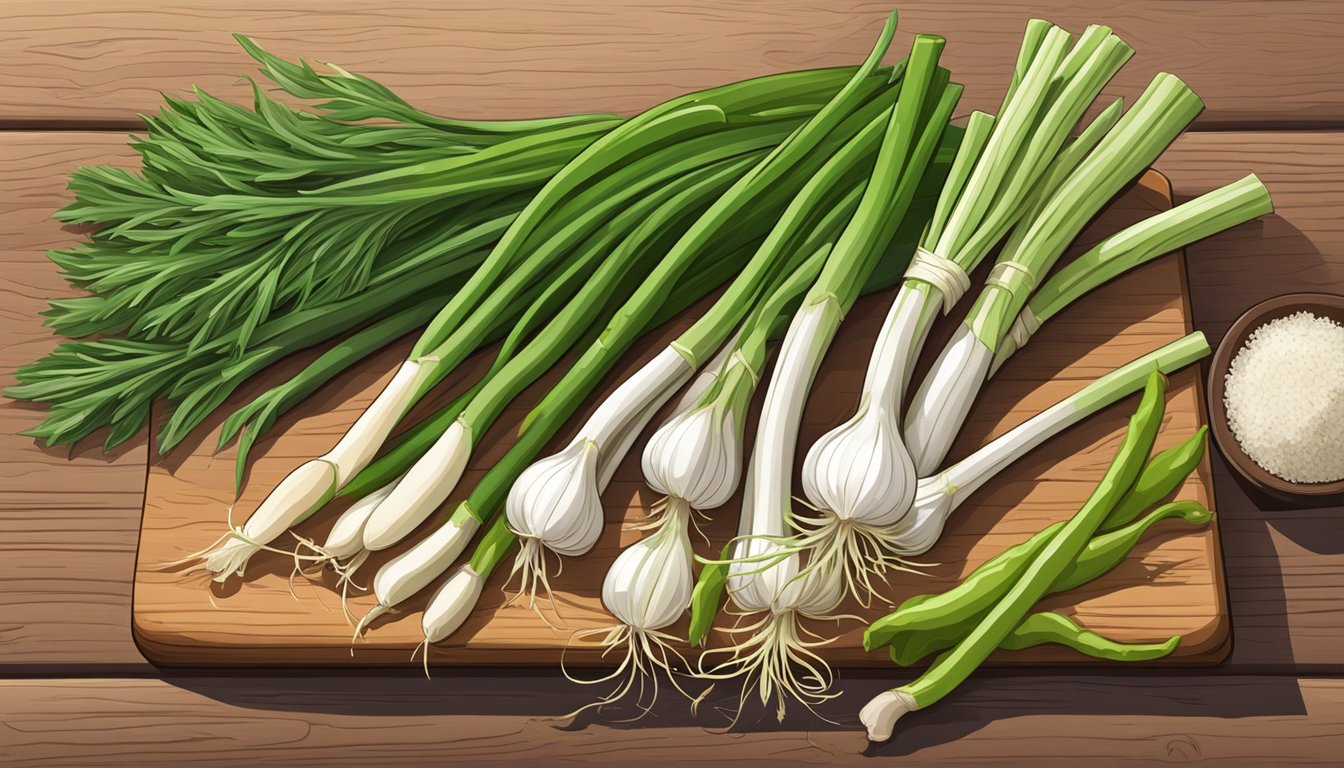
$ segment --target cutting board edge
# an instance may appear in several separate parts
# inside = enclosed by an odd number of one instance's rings
[[[140,535],[137,539],[136,566],[132,592],[131,636],[139,651],[150,662],[160,667],[277,668],[407,668],[412,664],[408,649],[355,647],[354,662],[343,649],[328,645],[204,646],[175,633],[162,633],[147,624],[137,599],[141,583],[140,547],[148,494],[142,502]],[[1227,660],[1233,645],[1219,524],[1216,516],[1206,540],[1210,548],[1211,579],[1214,585],[1214,610],[1208,623],[1192,633],[1200,639],[1193,645],[1186,643],[1168,659],[1144,663],[1144,667],[1201,668],[1216,666]],[[1031,650],[1015,653],[1012,659],[993,656],[987,665],[998,667],[1091,668],[1116,668],[1121,664],[1090,659],[1079,654],[1057,651],[1038,658]],[[526,668],[550,667],[558,663],[555,648],[490,649],[517,655],[507,663],[491,662],[489,666]],[[475,664],[482,648],[435,648],[430,661],[431,666],[457,667]],[[1194,331],[1185,249],[1170,254],[1177,261],[1184,324],[1187,333]],[[1172,185],[1167,175],[1150,168],[1135,184],[1162,197],[1168,206],[1174,204]],[[850,657],[846,656],[833,662],[838,669],[891,669],[890,663],[878,654]],[[1207,452],[1199,467],[1200,482],[1208,496],[1210,508],[1216,510],[1212,466]],[[1201,421],[1207,422],[1204,365],[1195,370],[1197,411]],[[564,661],[577,667],[606,666],[601,659],[569,654]],[[297,650],[312,654],[312,661],[297,661],[290,655]],[[202,649],[212,658],[202,661]],[[282,657],[272,660],[264,658],[273,654]]]

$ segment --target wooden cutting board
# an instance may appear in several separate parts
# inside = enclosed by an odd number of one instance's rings
[[[213,455],[220,419],[205,424],[175,451],[150,463],[136,572],[132,628],[146,658],[167,665],[408,665],[421,636],[419,616],[431,587],[354,644],[330,577],[321,585],[299,577],[290,585],[292,560],[271,552],[255,555],[243,578],[215,585],[198,574],[160,566],[210,545],[222,532],[231,507],[239,524],[289,470],[328,449],[386,382],[411,345],[409,338],[371,359],[291,412],[257,448],[242,495],[234,500],[234,448]],[[1189,332],[1192,327],[1183,253],[1149,263],[1089,295],[1049,323],[983,390],[949,458],[954,460],[1107,372]],[[1153,641],[1179,634],[1185,639],[1165,664],[1208,665],[1223,659],[1229,647],[1229,621],[1216,524],[1198,531],[1169,521],[1154,527],[1126,562],[1093,584],[1048,599],[1043,607],[1070,615],[1087,627],[1122,641]],[[931,564],[921,574],[893,574],[886,596],[896,604],[914,594],[948,589],[986,559],[1076,511],[1104,472],[1137,400],[1132,397],[1056,437],[987,484],[955,513],[938,545],[921,559]],[[622,525],[643,515],[656,498],[642,482],[637,449],[627,456],[604,497],[609,522],[596,548],[552,578],[562,628],[552,628],[524,606],[504,607],[506,566],[498,570],[478,608],[457,634],[429,651],[433,664],[544,665],[599,662],[592,650],[569,646],[572,631],[612,625],[600,602],[600,582],[620,547],[639,538]],[[885,292],[858,301],[826,359],[806,410],[801,441],[803,446],[846,418],[854,408],[871,344],[893,294]],[[1116,229],[1171,206],[1170,185],[1162,175],[1150,171],[1094,222],[1063,262]],[[1184,440],[1206,420],[1198,365],[1173,375],[1160,449]],[[554,372],[525,393],[487,436],[451,505],[504,453],[522,416],[557,377]],[[864,654],[859,621],[814,628],[841,637],[822,653],[840,666],[888,666],[884,653]],[[602,386],[602,396],[689,324],[679,318],[640,343]],[[1054,646],[996,655],[994,662],[1008,665],[1098,663]],[[223,414],[296,371],[312,355],[302,355],[267,372],[222,408]],[[737,501],[717,510],[705,530],[714,546],[699,545],[702,554],[714,553],[736,529]],[[1178,494],[1213,506],[1207,459]],[[935,327],[921,364],[925,369],[960,319],[955,313]],[[299,534],[321,541],[340,510],[332,507],[300,526]],[[554,443],[559,448],[601,398],[595,396]],[[441,403],[463,388],[467,378],[454,376],[433,403]],[[374,603],[371,594],[355,593],[349,605],[360,616]],[[370,560],[363,570],[365,584],[380,563],[403,550],[401,546]],[[890,609],[876,603],[871,609],[843,606],[871,620]],[[478,373],[488,361],[480,356],[466,367]]]

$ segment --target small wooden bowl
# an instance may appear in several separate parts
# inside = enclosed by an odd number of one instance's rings
[[[1233,360],[1253,331],[1270,321],[1303,311],[1344,323],[1344,296],[1322,293],[1295,293],[1280,296],[1263,302],[1253,307],[1240,316],[1224,336],[1213,356],[1207,385],[1211,430],[1224,457],[1244,478],[1260,489],[1280,497],[1331,496],[1344,494],[1344,480],[1320,483],[1295,483],[1272,474],[1260,466],[1242,449],[1228,422],[1224,399],[1226,378]]]

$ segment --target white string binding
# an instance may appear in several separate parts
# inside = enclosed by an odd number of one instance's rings
[[[1029,267],[1017,262],[1007,260],[997,262],[992,269],[986,281],[986,286],[998,286],[1017,297],[1019,290],[1029,296],[1037,286],[1037,278]],[[1021,275],[1020,282],[1015,281],[1013,272]]]
[[[759,386],[760,382],[760,375],[745,357],[740,348],[733,351],[730,360],[730,366],[734,364],[738,365],[745,369],[748,374],[752,379],[753,387]]]
[[[1041,326],[1041,319],[1031,310],[1030,306],[1025,306],[1021,312],[1015,319],[1009,330],[1008,334],[1012,341],[1015,349],[1019,349],[1026,345],[1029,340]]]
[[[922,247],[917,247],[915,254],[905,274],[906,278],[919,279],[932,285],[942,296],[943,314],[947,314],[970,288],[970,278],[964,269],[956,262]]]

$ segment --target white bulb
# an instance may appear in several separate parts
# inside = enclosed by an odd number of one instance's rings
[[[607,572],[602,589],[603,604],[624,624],[641,631],[662,629],[674,623],[689,606],[694,585],[692,570],[693,551],[688,531],[690,509],[681,503],[667,510],[667,516],[657,531],[623,550]]]
[[[802,566],[800,555],[794,551],[775,559],[770,556],[779,556],[788,549],[782,544],[771,540],[758,539],[739,542],[735,557],[750,558],[750,562],[735,563],[730,567],[729,592],[735,604],[744,611],[751,613],[769,611],[779,614],[795,611],[814,616],[826,616],[840,603],[844,593],[844,581],[834,561],[825,561],[818,568],[807,569]]]
[[[506,503],[506,513],[510,527],[521,537],[537,539],[546,547],[562,555],[575,556],[588,552],[599,538],[604,520],[598,485],[598,446],[591,440],[579,439],[562,451],[532,464],[519,477],[510,490]]]
[[[901,438],[894,414],[884,406],[872,406],[865,402],[849,421],[820,438],[810,449],[804,461],[802,476],[804,492],[814,505],[844,520],[852,520],[875,526],[887,526],[896,522],[907,512],[914,497],[917,480],[914,464]]]
[[[829,558],[817,567],[808,567],[801,570],[800,575],[785,585],[776,599],[773,609],[778,613],[793,611],[812,616],[825,616],[833,612],[844,596],[844,580],[835,561]]]
[[[955,489],[948,486],[946,477],[941,474],[920,481],[913,506],[909,514],[893,527],[892,534],[888,541],[893,550],[900,556],[913,556],[925,553],[938,541],[948,518],[957,505],[958,499]]]
[[[731,498],[741,478],[742,451],[732,412],[711,404],[676,415],[665,424],[649,439],[642,456],[642,466],[645,479],[654,490],[674,499],[683,499],[694,509],[706,510],[720,507]]]

